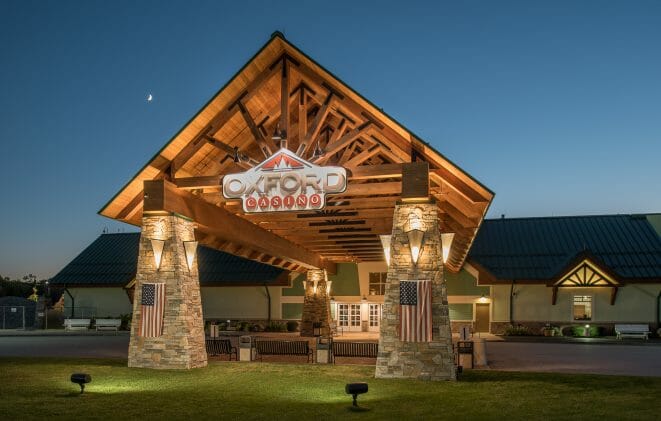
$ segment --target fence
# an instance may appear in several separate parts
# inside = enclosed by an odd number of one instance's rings
[[[2,329],[25,329],[26,323],[25,306],[0,306],[0,309],[2,309]]]

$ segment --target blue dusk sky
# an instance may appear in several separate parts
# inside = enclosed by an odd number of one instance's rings
[[[497,193],[488,216],[499,217],[661,212],[661,1],[364,1],[48,1],[0,0],[0,5],[0,172],[3,189],[0,205],[0,275],[15,277],[31,272],[41,278],[53,276],[106,228],[111,232],[137,230],[97,215],[98,210],[143,166],[278,29],[289,40]]]

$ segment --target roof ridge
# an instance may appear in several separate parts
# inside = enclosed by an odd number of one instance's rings
[[[617,217],[638,217],[642,218],[646,217],[650,215],[660,215],[661,213],[623,213],[621,214],[600,214],[578,215],[563,215],[541,216],[535,216],[513,217],[509,218],[505,217],[495,218],[485,218],[484,222],[485,221],[504,221],[540,219],[559,219],[582,218],[594,218]]]

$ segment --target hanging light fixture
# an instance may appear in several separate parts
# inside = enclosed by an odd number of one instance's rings
[[[390,256],[391,240],[392,236],[390,235],[380,235],[380,238],[384,253],[387,265],[389,266],[390,264],[391,254]]]
[[[453,233],[442,233],[441,235],[442,249],[442,253],[443,263],[447,263],[447,262],[455,234]]]
[[[191,271],[193,266],[194,260],[196,255],[198,242],[196,241],[183,241],[186,260],[188,266],[189,272]]]
[[[423,225],[420,217],[421,216],[414,212],[410,212],[409,217],[408,229],[406,232],[409,241],[409,245],[411,253],[412,260],[414,265],[416,265],[418,261],[421,251],[423,243],[424,236]]]
[[[154,239],[150,239],[151,246],[153,251],[154,259],[156,270],[159,270],[160,268],[165,240]]]

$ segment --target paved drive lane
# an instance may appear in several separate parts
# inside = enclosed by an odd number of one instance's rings
[[[25,336],[0,337],[0,356],[22,356],[39,357],[43,356],[62,357],[96,357],[127,358],[128,352],[129,335],[121,334],[122,335],[102,336]]]
[[[604,344],[547,343],[503,342],[487,342],[487,355],[490,368],[495,370],[582,373],[646,376],[661,376],[661,345],[626,345]]]

